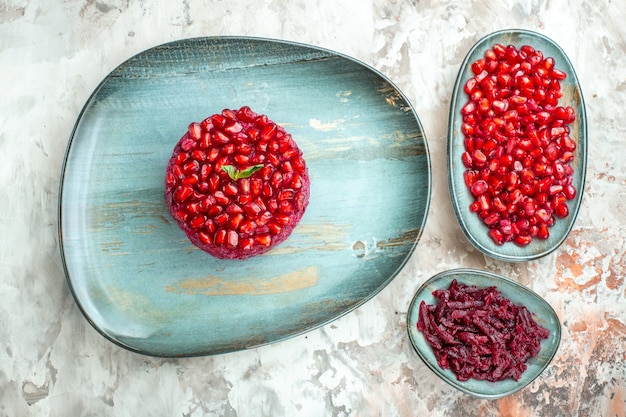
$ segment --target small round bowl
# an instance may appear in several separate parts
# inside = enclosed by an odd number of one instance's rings
[[[561,326],[557,315],[550,305],[541,297],[526,287],[512,280],[493,273],[471,269],[456,269],[443,272],[434,276],[428,280],[419,288],[410,304],[407,316],[407,324],[409,337],[414,348],[421,359],[436,375],[453,387],[463,392],[480,398],[497,399],[514,393],[525,387],[539,376],[552,360],[557,351],[561,337]],[[468,285],[474,285],[480,288],[495,286],[503,296],[507,298],[517,305],[524,305],[533,314],[537,323],[549,330],[550,334],[548,338],[541,341],[540,353],[526,362],[527,368],[518,381],[510,379],[494,382],[472,379],[460,382],[451,370],[440,368],[431,347],[417,327],[420,302],[424,301],[428,304],[436,304],[436,299],[431,292],[440,289],[447,289],[454,278],[460,283]]]
[[[581,205],[586,174],[587,158],[587,124],[584,100],[578,79],[571,63],[563,50],[549,38],[534,32],[523,30],[506,30],[492,33],[483,38],[472,47],[461,65],[456,81],[451,100],[447,143],[448,171],[449,188],[454,212],[462,230],[472,245],[485,254],[495,259],[512,262],[523,262],[539,258],[549,254],[559,247],[572,229]],[[476,214],[469,211],[469,205],[473,201],[473,197],[464,182],[463,175],[465,168],[460,157],[464,151],[464,136],[461,130],[462,118],[460,111],[468,99],[463,87],[466,81],[473,76],[470,64],[484,56],[485,51],[493,47],[497,43],[504,45],[514,45],[519,48],[524,45],[529,45],[555,59],[556,67],[566,72],[567,78],[561,82],[561,89],[564,94],[559,103],[565,106],[570,106],[575,110],[576,120],[572,123],[570,136],[577,142],[574,158],[571,164],[574,169],[573,184],[577,191],[576,197],[568,202],[569,214],[566,218],[557,220],[550,230],[550,236],[547,240],[534,239],[527,246],[521,247],[512,242],[498,245],[488,236],[488,228]]]

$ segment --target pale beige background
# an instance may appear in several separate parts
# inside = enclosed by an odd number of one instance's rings
[[[189,416],[220,415],[233,417],[360,416],[625,416],[626,402],[626,256],[624,241],[626,234],[626,179],[624,106],[626,102],[626,9],[619,0],[505,0],[501,1],[357,0],[213,0],[0,0],[0,331],[0,416]],[[429,216],[421,242],[404,270],[385,290],[356,311],[320,329],[275,345],[215,357],[167,360],[136,355],[111,344],[90,327],[74,303],[63,275],[56,232],[58,183],[65,148],[74,123],[91,92],[108,72],[132,55],[166,41],[205,35],[250,35],[298,41],[339,51],[366,62],[392,79],[414,104],[426,131],[432,157],[433,189]],[[526,28],[548,35],[566,51],[578,74],[587,103],[589,130],[589,163],[584,202],[575,228],[561,249],[540,260],[521,265],[494,261],[475,251],[464,237],[452,213],[446,177],[445,146],[449,99],[459,66],[469,48],[483,35],[505,28]],[[509,276],[539,292],[556,309],[563,323],[563,341],[554,362],[535,382],[517,394],[498,401],[477,400],[448,387],[421,363],[408,341],[405,311],[416,288],[437,272],[458,267],[476,267]]]

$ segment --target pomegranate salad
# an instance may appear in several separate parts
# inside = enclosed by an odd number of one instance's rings
[[[165,196],[171,215],[193,244],[215,257],[225,259],[244,259],[264,253],[288,238],[304,214],[309,201],[310,184],[307,167],[301,151],[289,133],[265,115],[255,113],[248,106],[236,110],[224,109],[221,113],[210,116],[199,123],[193,121],[175,147],[166,169],[165,184]]]
[[[541,340],[549,337],[550,331],[536,323],[533,316],[525,306],[516,305],[500,293],[495,286],[479,288],[460,283],[456,279],[451,282],[448,289],[435,290],[432,294],[437,300],[435,306],[420,302],[417,327],[433,350],[438,366],[453,371],[459,381],[466,381],[470,379],[485,380],[494,382],[510,378],[517,381],[527,368],[526,362],[539,353]]]
[[[527,246],[534,238],[547,239],[550,235],[550,228],[558,218],[569,216],[568,200],[572,200],[578,192],[573,184],[573,161],[577,144],[570,135],[570,127],[576,117],[573,107],[558,105],[563,94],[560,83],[566,78],[566,73],[558,69],[553,57],[544,57],[542,52],[527,45],[519,47],[496,44],[470,66],[474,77],[467,80],[463,88],[469,99],[461,110],[465,152],[461,158],[465,168],[464,181],[474,199],[468,209],[477,215],[487,227],[490,238],[499,246],[511,241],[520,246]]]

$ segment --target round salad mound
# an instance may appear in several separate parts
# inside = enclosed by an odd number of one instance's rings
[[[549,330],[536,323],[533,316],[525,306],[516,305],[500,293],[496,287],[479,288],[463,284],[453,280],[448,289],[432,291],[438,302],[434,305],[429,305],[422,301],[419,308],[418,330],[422,333],[433,350],[439,366],[443,369],[449,369],[454,372],[458,381],[466,381],[470,379],[485,380],[494,382],[510,378],[517,381],[527,368],[526,362],[539,353],[541,340],[549,337]]]
[[[220,113],[208,117],[201,122],[192,122],[175,147],[166,169],[165,184],[165,196],[171,215],[193,244],[209,254],[222,259],[245,259],[268,251],[288,238],[304,214],[309,201],[310,187],[308,170],[302,153],[291,135],[265,115],[255,113],[247,105],[237,110],[225,109]]]

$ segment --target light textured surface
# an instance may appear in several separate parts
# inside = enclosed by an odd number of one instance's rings
[[[626,416],[626,397],[626,213],[623,106],[626,100],[626,9],[616,0],[453,2],[397,0],[306,1],[234,0],[227,1],[11,0],[0,2],[0,181],[2,241],[0,255],[0,416],[108,416],[164,415],[181,416],[411,416],[415,415],[470,416]],[[125,351],[102,338],[81,315],[68,290],[60,260],[56,224],[59,174],[67,141],[80,110],[97,84],[116,66],[138,52],[169,40],[206,35],[249,35],[292,40],[336,50],[371,64],[396,83],[416,107],[429,142],[433,169],[433,193],[429,217],[420,244],[403,271],[380,294],[349,315],[302,336],[260,348],[218,356],[187,359],[155,359]],[[486,33],[505,28],[528,28],[549,36],[565,50],[577,72],[586,99],[589,128],[589,158],[585,199],[572,233],[561,248],[546,258],[516,265],[487,258],[471,247],[454,219],[446,179],[445,139],[450,95],[458,68],[468,49]],[[406,331],[406,310],[414,292],[430,275],[459,266],[486,269],[512,278],[538,292],[554,307],[563,324],[562,344],[551,366],[524,391],[497,401],[478,400],[461,393],[436,378],[412,350]]]

